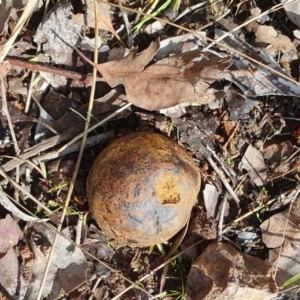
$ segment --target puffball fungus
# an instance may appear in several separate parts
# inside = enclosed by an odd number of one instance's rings
[[[117,138],[106,147],[98,156],[93,164],[87,180],[87,195],[91,212],[97,223],[109,238],[113,238],[121,244],[144,247],[167,241],[179,231],[186,223],[193,207],[196,202],[200,187],[200,173],[193,160],[182,147],[160,134],[149,132],[136,132]]]

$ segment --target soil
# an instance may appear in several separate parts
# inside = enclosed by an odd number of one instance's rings
[[[207,79],[196,87],[200,89],[204,83],[214,90],[214,101],[203,105],[190,104],[170,110],[147,110],[142,107],[132,106],[112,117],[89,133],[89,138],[98,137],[83,152],[67,213],[62,225],[68,232],[68,238],[79,243],[86,264],[82,274],[82,284],[67,291],[62,289],[57,299],[151,299],[150,295],[160,299],[183,299],[187,278],[193,262],[211,242],[220,239],[228,241],[244,252],[268,262],[270,249],[264,244],[260,226],[262,222],[287,209],[293,200],[286,200],[299,184],[299,168],[300,164],[299,147],[300,109],[298,96],[284,94],[278,85],[278,91],[266,95],[247,93],[252,87],[252,77],[261,69],[259,64],[255,68],[249,63],[247,69],[240,70],[248,81],[246,89],[238,82],[227,78]],[[16,186],[0,172],[1,189],[20,204],[22,212],[43,219],[52,226],[57,227],[76,167],[78,148],[58,156],[63,146],[83,131],[88,100],[91,89],[87,81],[91,76],[86,76],[85,81],[67,79],[63,76],[46,74],[33,88],[33,101],[29,110],[25,111],[27,93],[31,78],[27,68],[35,68],[28,63],[28,58],[36,54],[36,43],[33,38],[42,20],[43,5],[30,19],[23,29],[9,55],[26,62],[26,69],[11,61],[11,69],[6,73],[0,101],[3,113],[0,117],[0,163],[2,171],[25,189],[16,193]],[[196,163],[202,178],[200,194],[190,216],[189,225],[185,234],[179,233],[164,243],[147,247],[131,247],[106,236],[89,213],[86,181],[92,165],[97,155],[116,137],[137,131],[152,131],[162,134],[181,146]],[[208,37],[213,37],[216,29],[226,29],[243,24],[257,6],[253,2],[225,3],[213,4],[197,8],[180,19],[177,23],[191,30],[203,29]],[[22,272],[25,282],[20,288],[26,295],[26,289],[36,279],[33,265],[38,259],[31,236],[32,225],[1,202],[0,221],[11,213],[23,234],[13,246],[16,259],[16,268]],[[264,23],[275,29],[294,43],[295,48],[286,53],[280,52],[272,57],[291,78],[298,80],[299,62],[292,54],[298,53],[299,43],[292,32],[297,28],[288,18],[284,10],[280,10]],[[90,126],[96,124],[127,103],[127,97],[123,87],[112,88],[99,76]],[[164,25],[162,30],[146,33],[144,24],[132,42],[132,46],[138,46],[140,51],[146,48],[160,36],[161,41],[183,35],[183,30]],[[107,45],[101,47],[101,60],[117,55],[120,61],[125,50],[117,39],[108,32],[109,28],[101,27],[100,36]],[[168,186],[162,195],[158,184],[156,192],[163,204],[179,202],[177,188],[167,174],[159,184]],[[72,51],[68,58],[70,65],[54,64],[58,69],[87,73],[90,66]],[[111,8],[111,21],[124,43],[128,42],[122,14],[118,8]],[[255,49],[267,51],[268,45],[255,43],[255,32],[247,29],[246,24],[237,35]],[[0,47],[6,43],[17,19],[17,11],[13,9],[0,37]],[[0,281],[0,299],[33,299],[28,296],[14,295],[12,291]],[[18,154],[7,116],[3,108],[6,101],[15,108],[8,111],[20,150]],[[50,252],[52,240],[35,245],[45,256]],[[92,54],[87,42],[76,40],[75,45],[88,56]],[[279,294],[277,299],[300,299],[299,293],[293,291],[289,293]],[[167,274],[163,275],[163,265],[166,260],[180,251],[184,251],[170,262]],[[26,190],[52,212],[50,217],[46,210],[24,194]],[[184,0],[181,5],[177,14],[199,2]],[[91,40],[94,36],[94,29],[85,27],[83,35]],[[273,1],[264,1],[259,8],[263,11],[274,6]],[[228,55],[224,49],[216,46],[212,51]],[[4,251],[0,242],[0,261],[9,250]],[[81,4],[76,0],[71,4],[81,12]],[[42,122],[48,123],[57,133],[44,128]],[[243,238],[241,233],[253,233],[252,238]],[[128,16],[130,22],[134,21],[135,15],[129,11]],[[182,68],[182,73],[193,67],[185,64]],[[224,180],[230,185],[236,198],[229,191]],[[178,248],[173,254],[172,246],[179,241]],[[231,59],[245,64],[237,55]],[[52,44],[45,54],[55,49],[56,45]],[[156,63],[150,60],[142,69]],[[131,6],[130,1],[122,1],[124,6]],[[83,220],[82,227],[78,227],[78,219]],[[239,65],[233,63],[232,72]],[[55,299],[50,297],[51,287],[46,299]],[[25,167],[19,161],[30,163]],[[132,7],[143,5],[135,2]],[[223,22],[215,21],[219,16]],[[283,62],[282,56],[289,57]],[[39,160],[44,154],[46,159]],[[217,170],[211,162],[217,164]]]

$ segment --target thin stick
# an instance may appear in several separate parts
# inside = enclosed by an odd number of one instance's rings
[[[7,105],[6,90],[4,82],[3,71],[3,70],[0,64],[0,76],[2,95],[2,114],[6,117],[10,132],[14,145],[14,147],[16,155],[19,155],[20,151],[14,130],[13,126],[8,109]]]
[[[127,12],[126,10],[120,9],[120,10],[122,14],[125,25],[127,36],[128,36],[127,43],[126,43],[128,48],[131,49],[133,46],[133,37],[131,29],[131,26],[128,19]],[[118,4],[122,7],[123,6],[121,0],[118,0]]]
[[[1,166],[0,167],[0,175],[4,177],[6,179],[17,189],[24,194],[29,198],[34,201],[37,205],[41,207],[47,212],[50,214],[54,213],[49,209],[49,208],[39,201],[27,191],[13,180],[7,175]]]
[[[29,112],[31,102],[31,98],[33,90],[33,84],[35,80],[36,76],[36,72],[32,72],[32,74],[28,90],[27,95],[25,107],[24,112],[27,113]],[[49,2],[49,0],[46,0],[45,7],[43,14],[43,18],[42,22],[43,22],[46,14],[48,10]],[[38,55],[40,53],[41,47],[41,43],[38,43],[36,51],[36,55]]]
[[[238,122],[232,133],[225,144],[224,144],[223,148],[226,149],[228,144],[234,136],[236,132],[239,127],[239,123]]]
[[[186,223],[185,227],[181,230],[167,254],[165,255],[164,259],[165,261],[169,259],[174,253],[178,248],[182,242],[188,230],[190,218],[191,214],[190,214]],[[169,263],[165,265],[163,271],[161,278],[160,285],[160,293],[162,293],[166,281],[166,277],[168,272],[169,267]]]
[[[217,44],[222,40],[228,36],[232,33],[238,30],[256,20],[272,12],[274,12],[280,9],[286,5],[282,3],[276,5],[270,9],[248,20],[241,24],[242,25],[237,26],[228,32],[224,34],[213,42],[204,48],[203,51],[206,51],[216,44]],[[289,3],[290,4],[300,0],[295,0]]]
[[[172,21],[175,22],[176,22],[184,16],[189,13],[199,8],[199,7],[203,6],[207,4],[207,2],[202,2],[200,3],[199,3],[195,5],[188,7]]]
[[[227,202],[228,193],[227,190],[224,194],[224,196],[221,203],[220,210],[218,225],[217,240],[220,241],[222,240],[223,227],[224,215]]]
[[[102,278],[101,276],[98,276],[96,281],[91,291],[91,295],[89,296],[88,300],[93,300],[94,297],[94,293],[100,282],[101,282]]]
[[[214,158],[218,161],[221,166],[223,170],[231,180],[234,187],[236,184],[236,180],[233,176],[232,177],[230,173],[225,166],[223,162],[215,152],[207,145],[206,146],[206,147],[212,154]]]
[[[104,119],[77,136],[70,141],[59,149],[58,148],[58,152],[64,151],[67,148],[74,143],[80,139],[86,134],[92,131],[101,125],[105,123],[109,120],[117,115],[121,112],[126,109],[132,105],[131,103],[127,103]]]
[[[270,205],[277,200],[277,197],[274,197],[267,202],[259,206],[254,209],[252,209],[246,213],[232,221],[228,223],[223,226],[223,233],[229,230],[232,225],[239,222],[249,216],[265,207],[266,207]],[[282,194],[286,196],[294,190],[294,188],[288,190],[283,193]]]
[[[95,91],[97,72],[95,65],[93,68],[93,82],[90,95],[89,103],[86,120],[84,131],[85,133],[82,138],[81,146],[79,152],[74,171],[70,184],[66,199],[60,220],[53,240],[52,245],[42,279],[39,291],[36,299],[40,300],[42,296],[42,291],[47,278],[48,273],[50,268],[51,262],[58,239],[59,235],[58,232],[60,232],[66,215],[69,204],[73,191],[76,179],[80,165],[87,137],[87,131],[90,121],[93,104]],[[97,47],[98,43],[98,36],[99,34],[97,18],[98,10],[98,6],[96,0],[94,0],[94,6],[95,28],[95,43],[96,47],[94,49],[94,61],[96,66],[98,59],[98,51]]]
[[[236,202],[237,203],[241,202],[240,201],[236,194],[232,188],[226,180],[223,173],[217,166],[214,162],[211,157],[206,157],[206,158],[209,162],[212,167],[219,177],[222,182],[226,188],[227,190]]]
[[[76,232],[75,243],[79,245],[81,244],[81,236],[83,221],[83,216],[80,214],[78,218],[76,228]]]

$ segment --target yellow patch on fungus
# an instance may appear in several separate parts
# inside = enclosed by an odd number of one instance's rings
[[[178,184],[175,178],[170,174],[166,173],[156,181],[154,194],[159,200],[161,204],[175,204],[179,202],[180,200],[180,194],[178,190],[177,184]]]

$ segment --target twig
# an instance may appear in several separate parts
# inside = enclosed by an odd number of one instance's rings
[[[227,190],[224,194],[220,207],[220,209],[218,225],[217,240],[220,241],[222,240],[223,227],[224,215],[227,202],[228,193]]]
[[[221,166],[223,170],[227,175],[229,178],[230,176],[231,181],[234,187],[235,185],[236,187],[236,178],[232,176],[231,175],[230,173],[224,165],[223,161],[222,161],[216,153],[207,145],[206,146],[207,150],[211,152],[214,157],[219,163]]]
[[[239,222],[249,216],[265,207],[269,206],[270,205],[277,200],[277,197],[274,197],[265,203],[259,206],[254,209],[252,209],[246,213],[232,221],[228,223],[223,226],[223,233],[229,230],[232,225]],[[283,193],[282,194],[286,196],[294,190],[294,188],[288,190]]]
[[[0,175],[4,177],[6,179],[17,189],[29,198],[34,201],[37,205],[41,207],[47,212],[50,214],[54,213],[46,206],[29,193],[22,187],[10,178],[5,172],[1,166],[0,167]]]
[[[24,112],[27,113],[29,112],[30,105],[31,103],[31,99],[33,88],[34,81],[36,77],[36,72],[32,72],[32,74],[29,86],[27,93],[27,95],[25,107]],[[45,8],[43,14],[43,18],[42,22],[43,22],[46,14],[48,10],[49,4],[49,0],[46,0],[45,4]],[[41,47],[41,43],[38,43],[36,51],[36,55],[38,55],[40,53]]]
[[[182,242],[187,232],[189,225],[190,218],[191,214],[190,214],[187,221],[185,226],[180,232],[177,237],[175,241],[166,255],[165,254],[164,261],[165,261],[169,259],[174,253],[178,248]],[[165,283],[167,274],[169,267],[169,263],[164,266],[164,267],[160,283],[160,293],[162,293]]]
[[[120,10],[122,14],[125,25],[126,30],[128,38],[127,41],[127,46],[130,50],[132,48],[133,44],[133,37],[131,29],[131,26],[128,19],[127,12],[126,10],[120,9]],[[121,0],[118,0],[118,4],[122,7],[123,6]]]
[[[6,90],[4,80],[3,68],[1,66],[2,63],[0,63],[0,76],[2,95],[2,114],[6,117],[8,125],[13,142],[16,156],[20,155],[20,150],[15,133],[13,126],[8,108],[6,94]],[[16,184],[18,184],[20,171],[19,166],[16,166]],[[15,198],[18,203],[19,201],[19,196],[16,190],[15,193]]]
[[[272,12],[274,12],[280,9],[285,6],[287,6],[283,3],[279,3],[281,4],[276,5],[270,9],[246,21],[240,25],[235,27],[235,28],[218,38],[203,49],[203,51],[206,51],[212,47],[216,44],[219,45],[219,42],[234,32],[237,31],[243,27],[260,18]],[[299,0],[295,0],[291,2],[288,4],[295,2]]]
[[[239,127],[239,123],[238,122],[234,129],[232,133],[225,144],[224,144],[223,148],[226,149],[228,144],[234,136],[236,132]]]
[[[217,166],[214,162],[211,157],[206,157],[206,158],[209,162],[212,167],[219,177],[222,182],[226,188],[227,190],[236,202],[237,203],[241,202],[240,201],[236,194],[232,188],[226,180],[223,173]]]
[[[76,230],[76,234],[75,243],[78,245],[82,244],[81,243],[81,234],[83,222],[83,215],[80,214],[77,221]]]
[[[77,175],[80,165],[87,137],[87,130],[89,126],[93,104],[95,91],[97,73],[97,69],[95,65],[97,64],[98,60],[98,50],[96,46],[94,49],[94,56],[93,77],[93,82],[90,94],[89,104],[87,114],[86,121],[84,129],[85,134],[83,135],[81,145],[76,163],[73,174],[70,184],[66,199],[59,223],[53,240],[52,245],[42,279],[39,291],[36,299],[39,300],[41,299],[43,287],[46,281],[47,277],[50,267],[56,244],[58,240],[59,232],[61,231],[63,223],[69,204],[73,191]],[[98,12],[98,5],[96,0],[94,0],[94,6],[95,28],[95,45],[98,45],[98,38],[99,34],[97,18]]]
[[[46,153],[42,155],[39,155],[31,159],[37,164],[39,163],[51,160],[76,152],[78,152],[80,148],[80,141],[77,141],[77,142],[69,146],[68,148],[61,152],[59,152],[56,150],[51,151]],[[114,133],[113,131],[109,131],[107,132],[89,137],[87,139],[85,147],[86,148],[103,143],[104,143],[110,140],[114,137]]]
[[[132,105],[131,103],[127,103],[110,115],[99,122],[95,125],[91,127],[87,130],[77,136],[70,141],[59,149],[58,152],[62,152],[63,151],[71,145],[80,139],[86,134],[92,131],[101,125],[105,123],[109,120],[117,115],[121,112],[126,109]]]
[[[16,155],[17,155],[20,153],[20,149],[18,145],[12,122],[10,116],[7,105],[6,90],[4,82],[3,74],[3,70],[0,64],[0,79],[1,83],[2,99],[2,115],[6,117],[7,121],[10,131],[14,145],[14,147]]]
[[[68,70],[42,63],[35,63],[19,58],[20,57],[7,56],[6,58],[9,62],[11,65],[16,66],[34,71],[37,71],[49,73],[60,75],[65,77],[68,78],[81,81],[84,81],[85,84],[89,84],[90,80],[90,75],[88,74],[83,74],[73,71]]]
[[[204,5],[209,4],[206,2],[203,2],[199,3],[195,5],[188,7],[180,14],[172,21],[175,22],[176,22],[184,16],[189,13],[190,13]]]
[[[19,166],[20,165],[24,163],[30,164],[29,165],[33,168],[31,169],[35,169],[44,179],[46,179],[44,176],[44,175],[40,168],[35,164],[31,161],[27,159],[23,159],[19,157],[16,157],[7,155],[3,155],[0,157],[4,157],[13,159],[18,161],[20,162]],[[2,169],[7,172],[7,170],[3,168],[3,167],[2,165]]]
[[[101,276],[98,276],[96,281],[91,291],[91,295],[89,296],[88,300],[92,300],[94,297],[94,293],[100,282],[101,282],[102,278]]]

